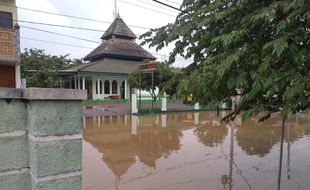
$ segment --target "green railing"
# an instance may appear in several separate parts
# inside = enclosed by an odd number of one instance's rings
[[[154,101],[152,100],[152,96],[148,96],[142,95],[137,97],[138,111],[140,113],[157,113],[161,111],[161,98],[159,97]]]

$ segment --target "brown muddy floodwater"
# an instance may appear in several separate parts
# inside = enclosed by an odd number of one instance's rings
[[[239,120],[228,124],[221,124],[215,112],[199,112],[189,113],[171,113],[163,115],[141,116],[120,116],[90,117],[84,119],[83,144],[83,190],[90,190],[158,190],[169,190],[173,189],[188,190],[217,190],[224,189],[245,190],[249,189],[256,190],[270,190],[277,189],[281,127],[281,119],[279,115],[275,115],[263,124],[257,124],[257,117],[243,123]],[[281,190],[310,190],[310,113],[296,115],[292,115],[288,120],[285,130],[283,160]],[[221,115],[226,114],[222,111]]]

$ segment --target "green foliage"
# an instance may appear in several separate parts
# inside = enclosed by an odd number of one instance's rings
[[[27,87],[32,87],[51,88],[58,87],[59,77],[57,73],[58,70],[65,69],[81,64],[82,64],[82,61],[78,59],[71,60],[67,58],[69,55],[60,56],[56,56],[46,55],[43,50],[35,49],[26,49],[21,55],[21,77],[26,78],[27,82]]]
[[[310,10],[310,0],[304,0],[222,0],[184,0],[181,7],[185,12],[180,12],[175,22],[157,29],[153,29],[141,36],[143,43],[159,49],[173,42],[176,46],[171,53],[169,60],[172,64],[177,54],[187,58],[193,57],[195,62],[190,74],[182,79],[178,89],[179,95],[193,93],[193,100],[204,105],[216,104],[228,100],[233,96],[241,93],[241,98],[235,111],[228,115],[225,119],[227,121],[239,114],[245,119],[255,114],[263,112],[262,120],[268,118],[271,113],[281,111],[285,118],[288,114],[308,109],[310,105]]]
[[[153,98],[154,102],[157,99],[160,93],[167,92],[168,94],[172,94],[175,93],[178,82],[177,77],[179,76],[177,70],[171,67],[166,63],[156,63],[156,70],[154,71],[154,75],[153,88],[152,85],[152,74],[150,73],[142,73],[141,76],[141,89],[146,91],[150,93]],[[140,73],[138,70],[129,74],[128,81],[128,82],[132,88],[140,88],[140,83],[139,85],[140,77]],[[156,92],[156,86],[159,90],[157,94]]]

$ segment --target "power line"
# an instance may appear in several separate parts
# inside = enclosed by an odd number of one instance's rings
[[[61,36],[71,38],[80,40],[94,43],[99,44],[101,44],[102,43],[91,40],[83,38],[81,38],[69,35],[59,33],[45,30],[21,25],[21,27],[34,30],[38,30],[37,31],[49,33]],[[77,47],[89,49],[95,49],[93,48],[82,46],[75,45],[63,43],[49,41],[45,40],[41,40],[32,38],[22,37],[23,39],[35,41],[50,43],[62,45],[74,47]],[[150,52],[155,55],[164,57],[168,57],[169,56],[162,54],[154,53]],[[176,59],[180,59],[185,60],[187,59],[181,58],[176,57]]]
[[[156,10],[146,7],[138,5],[134,3],[129,2],[122,0],[118,0],[121,2],[134,6],[149,10],[155,12],[169,16],[174,17],[176,16],[169,14]]]
[[[154,55],[160,56],[165,58],[166,59],[170,58],[169,57],[169,55],[160,54],[156,53],[151,53]],[[185,60],[194,61],[191,59],[187,59],[180,57],[175,57],[175,59],[180,60]]]
[[[52,44],[61,45],[73,47],[75,47],[87,49],[94,49],[94,48],[83,46],[76,45],[64,43],[50,41],[37,39],[33,38],[25,37],[21,37],[21,39],[29,40],[34,41],[48,43]],[[151,54],[155,55],[160,56],[165,58],[166,60],[169,56],[163,54],[153,53]],[[180,57],[176,57],[176,59],[181,60],[187,60],[185,59]],[[193,60],[187,59],[191,61]]]
[[[84,30],[88,31],[101,32],[106,32],[105,30],[101,30],[88,28],[85,28],[73,26],[62,25],[54,24],[46,23],[36,22],[30,21],[18,20],[14,20],[17,22],[25,23],[34,24],[43,25],[56,27],[60,27],[74,29]],[[134,34],[138,37],[142,35],[139,34]]]
[[[69,44],[57,42],[49,41],[45,40],[41,40],[32,38],[25,37],[21,37],[21,39],[29,40],[34,41],[42,42],[47,43],[55,44],[68,46],[81,48],[90,49],[94,49],[94,48],[82,46]]]
[[[39,31],[53,34],[57,35],[71,38],[80,40],[94,43],[99,44],[101,43],[95,41],[86,39],[73,36],[59,33],[45,30],[40,29],[26,26],[22,25],[21,27],[30,29]]]
[[[101,30],[95,29],[87,28],[72,26],[62,25],[47,23],[37,22],[31,21],[19,20],[15,20],[7,19],[5,20],[18,22],[32,24],[42,25],[56,27],[68,28],[72,29],[76,29],[89,31],[100,32],[106,32],[105,30]],[[140,36],[142,35],[139,34],[134,34],[139,37]]]
[[[36,12],[47,14],[60,16],[65,17],[67,17],[77,19],[90,21],[103,23],[110,24],[113,22],[108,21],[93,19],[83,17],[73,16],[74,15],[61,14],[52,12],[44,11],[33,9],[23,7],[13,6],[5,4],[0,3],[0,5],[10,7],[12,7],[24,10]],[[149,30],[150,29],[152,28],[150,27],[141,26],[133,25],[128,25],[128,26],[136,28],[145,29]]]
[[[181,4],[170,0],[165,0],[165,1],[175,4],[179,6],[181,6]]]
[[[168,7],[182,12],[185,13],[190,14],[186,11],[182,10],[179,8],[177,8],[173,6],[167,4],[157,0],[152,0],[155,2],[163,5]]]
[[[160,6],[157,6],[151,3],[143,1],[144,0],[135,0],[145,4],[158,8],[168,11],[170,11],[170,12],[175,10],[165,8]],[[152,2],[151,0],[150,2]],[[174,11],[173,13],[175,13]]]
[[[25,26],[24,26],[22,26],[22,27],[30,29],[39,31],[53,34],[57,35],[71,38],[85,41],[94,43],[98,44],[102,44],[99,42],[98,42],[82,38],[72,36],[68,35],[55,32],[39,29]],[[155,55],[164,57],[168,57],[169,56],[161,54],[155,53],[154,53],[150,52]],[[66,45],[61,43],[56,42],[53,43],[57,44],[59,44]],[[68,46],[73,46],[73,47],[76,45],[66,44]],[[176,58],[179,59],[185,60],[187,59],[181,58]],[[47,42],[49,41],[41,40],[39,41],[43,41]],[[95,48],[90,48],[86,47],[89,49],[93,49]],[[87,48],[85,47],[84,47],[82,48]]]
[[[95,29],[85,28],[73,26],[61,25],[56,24],[44,23],[31,21],[19,20],[14,20],[14,21],[22,23],[27,23],[32,24],[43,25],[57,27],[69,28],[74,29],[84,30],[98,32],[105,32],[105,30],[101,30]]]

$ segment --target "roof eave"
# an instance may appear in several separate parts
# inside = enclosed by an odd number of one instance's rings
[[[126,39],[133,40],[137,38],[137,36],[133,35],[127,35],[115,34],[112,34],[104,35],[106,34],[102,35],[101,39],[103,40],[107,40],[111,38],[112,38],[113,35],[116,37],[114,38],[121,38]]]
[[[145,59],[149,59],[153,61],[157,59],[157,58],[153,56],[151,57],[147,57],[143,56],[145,57],[134,56],[124,55],[113,54],[101,53],[103,54],[94,55],[96,56],[91,56],[87,57],[87,56],[83,59],[86,61],[92,61],[100,59],[109,58],[124,59],[128,60],[132,60],[141,61]]]

